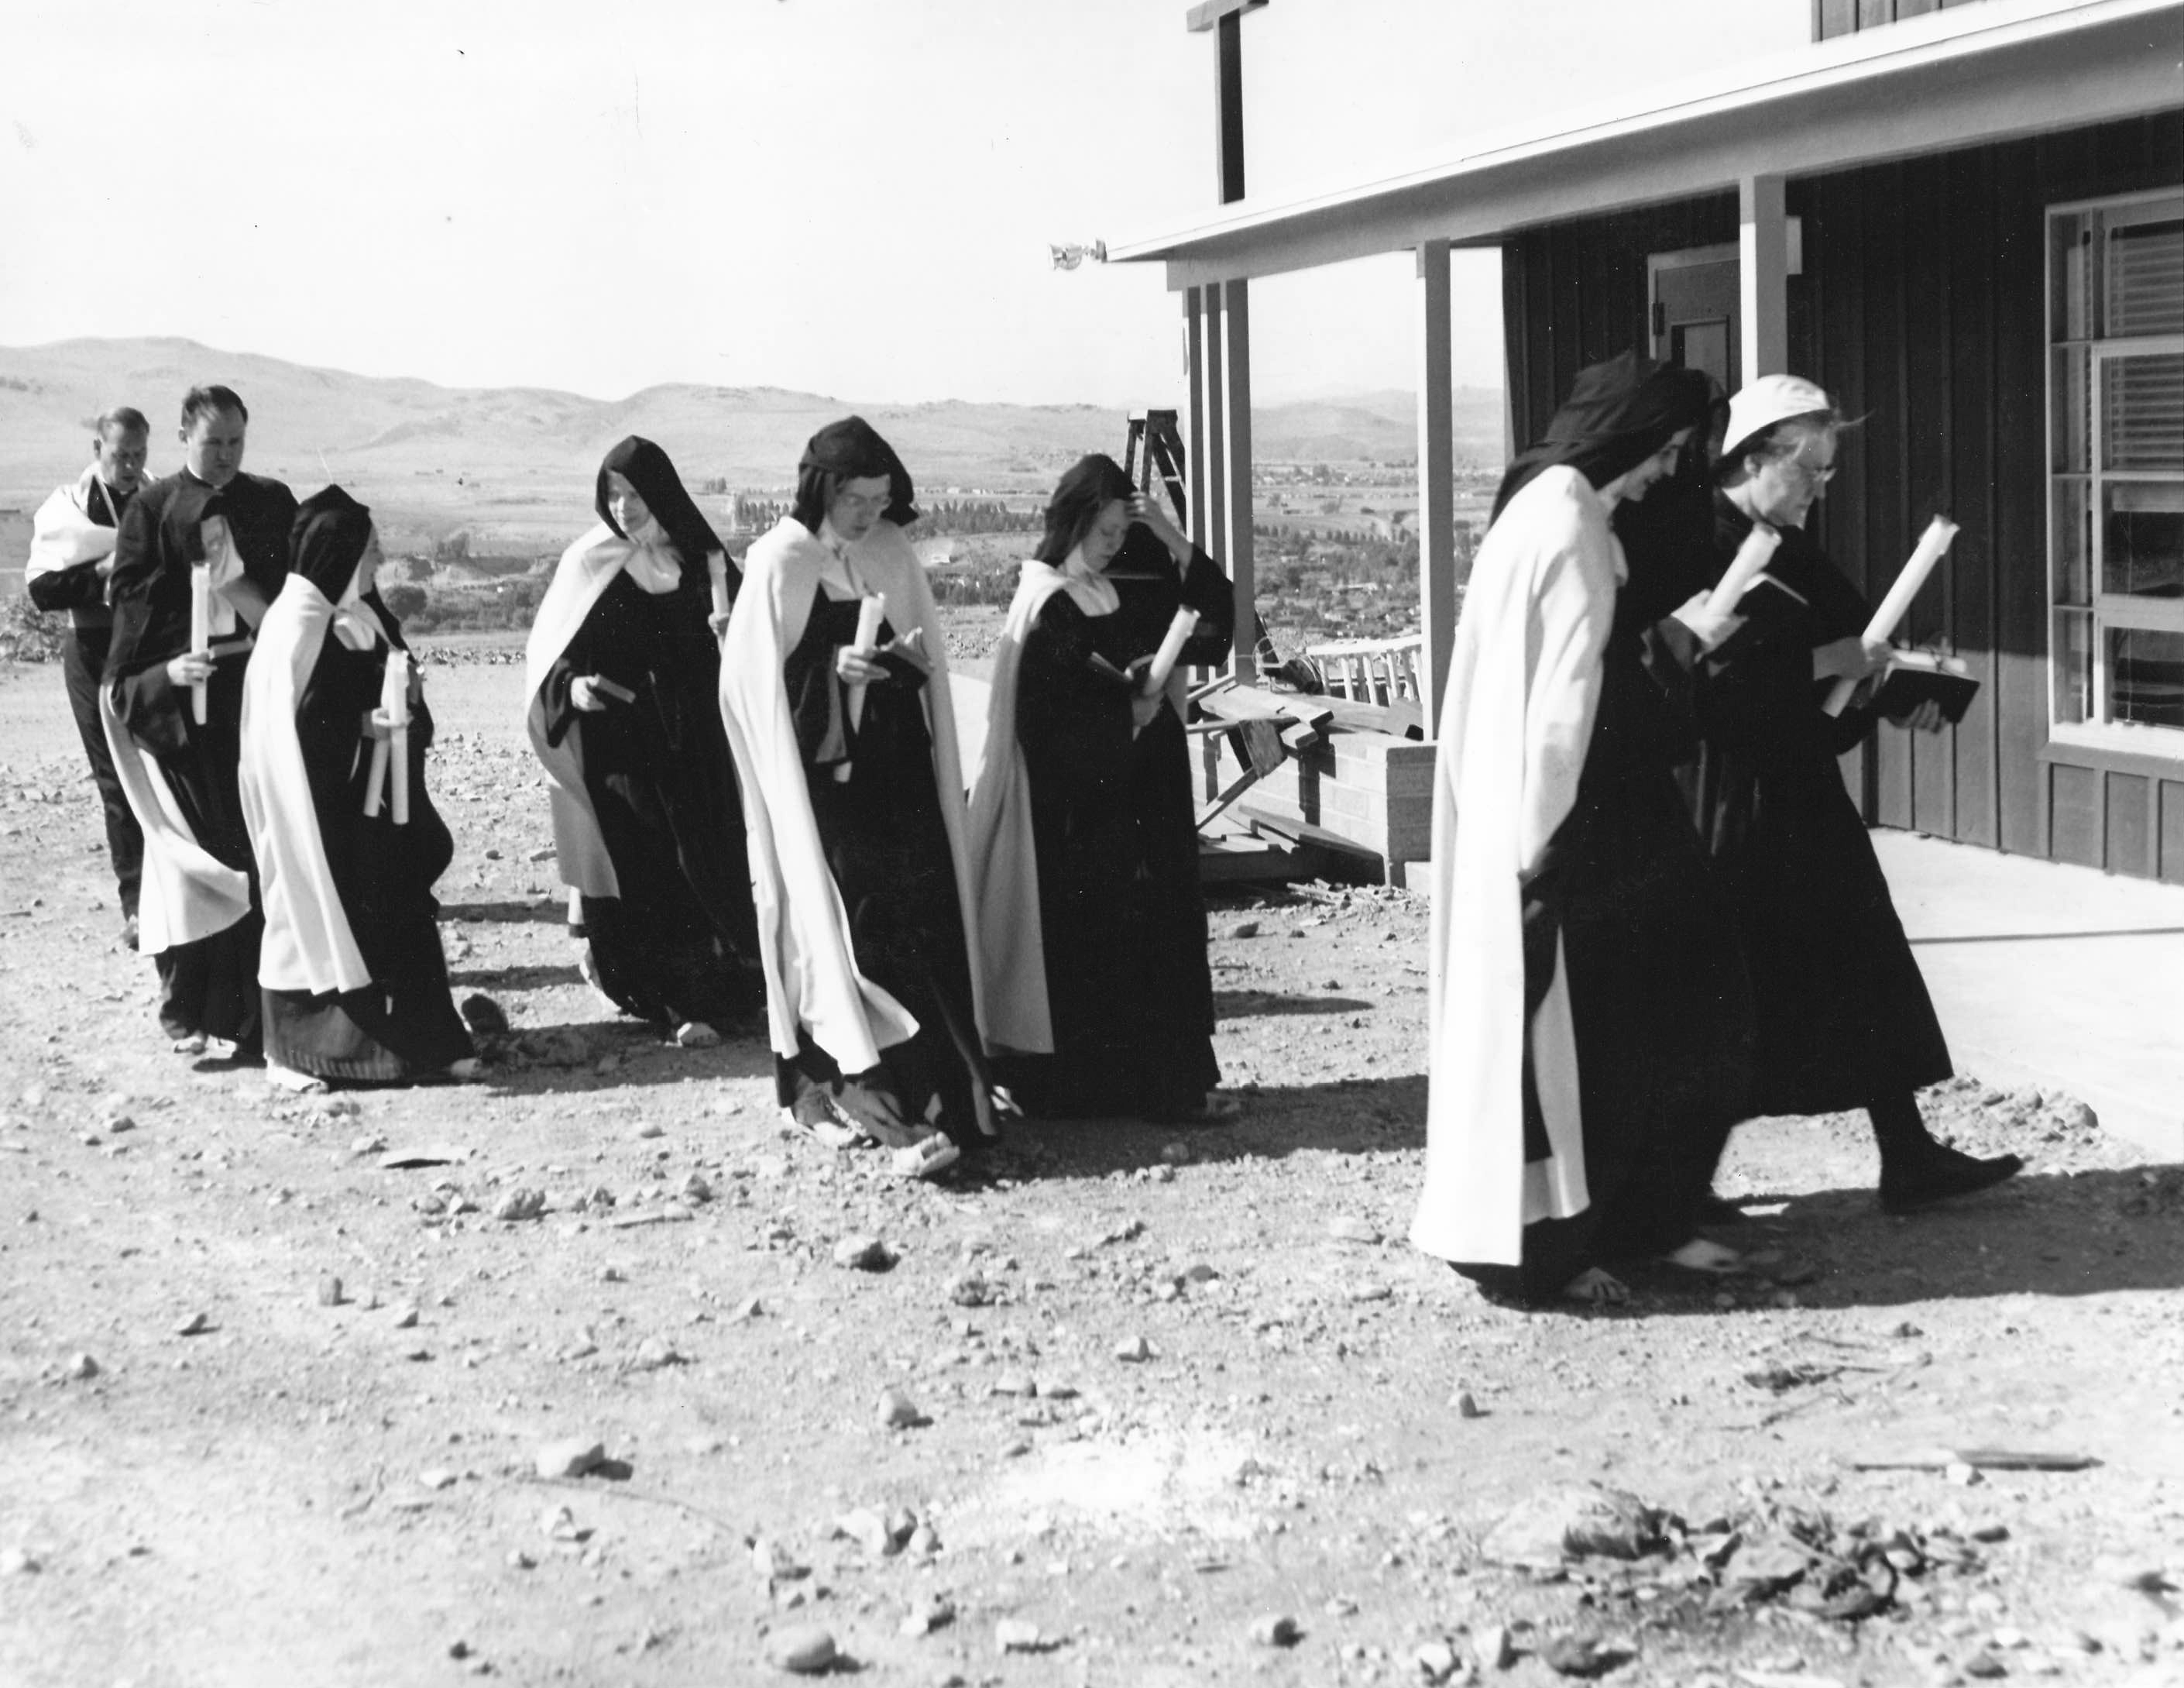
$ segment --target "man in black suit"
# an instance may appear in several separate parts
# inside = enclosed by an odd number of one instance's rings
[[[243,670],[255,629],[282,584],[297,500],[284,483],[242,472],[248,411],[231,388],[216,385],[192,388],[182,403],[183,471],[141,492],[123,517],[109,590],[115,619],[103,699],[133,807],[147,836],[147,879],[141,946],[157,957],[163,989],[160,1022],[178,1052],[254,1054],[259,1043],[258,950],[260,931],[254,867],[237,787]],[[192,568],[206,565],[205,647],[193,626]],[[179,811],[181,825],[150,795],[154,770]]]

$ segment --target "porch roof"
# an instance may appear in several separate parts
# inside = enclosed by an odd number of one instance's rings
[[[1446,240],[1482,245],[1528,226],[1730,188],[1748,176],[1800,176],[1872,162],[2153,113],[2184,104],[2184,0],[1987,0],[1819,43],[1780,58],[1518,129],[1473,137],[1457,152],[1279,204],[1241,201],[1181,230],[1110,245],[1110,261],[1165,263],[1170,289],[1302,269]]]

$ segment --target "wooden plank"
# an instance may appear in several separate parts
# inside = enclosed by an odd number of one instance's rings
[[[1905,165],[1903,174],[1907,235],[1900,258],[1904,289],[1904,389],[1905,525],[1902,550],[1887,565],[1890,579],[1934,513],[1957,514],[1953,459],[1948,265],[1950,255],[1940,160],[1922,159]],[[1955,837],[1953,731],[1946,728],[1940,735],[1901,734],[1909,768],[1912,825],[1935,836]],[[1939,579],[1930,583],[1913,606],[1907,627],[1911,641],[1920,644],[1950,634],[1957,579],[1965,568],[1982,567],[1978,534],[1968,556],[1958,554],[1966,536],[1961,532]]]
[[[1533,438],[1530,420],[1532,326],[1529,316],[1527,278],[1527,242],[1521,238],[1507,242],[1501,247],[1500,275],[1502,292],[1505,372],[1505,461]]]
[[[1739,187],[1739,258],[1741,364],[1744,382],[1768,374],[1785,372],[1787,367],[1787,246],[1784,177],[1777,173],[1744,177]]]
[[[1862,174],[1845,174],[1825,178],[1814,187],[1818,223],[1807,239],[1807,270],[1819,275],[1828,315],[1823,329],[1824,360],[1815,366],[1819,382],[1845,415],[1865,416],[1870,408],[1865,366],[1866,291],[1861,261],[1865,243],[1865,190]],[[1839,441],[1836,477],[1808,518],[1807,527],[1838,567],[1854,582],[1863,579],[1864,546],[1864,511],[1868,496],[1869,445],[1863,428],[1847,433]],[[1871,751],[1862,744],[1841,759],[1846,787],[1863,814],[1870,819]]]
[[[2053,788],[2051,801],[2050,853],[2054,860],[2099,869],[2104,865],[2103,833],[2106,811],[2100,790],[2104,775],[2100,770],[2051,763],[2045,768]]]
[[[1236,633],[1232,649],[1231,668],[1241,679],[1256,677],[1257,667],[1256,590],[1254,561],[1251,358],[1247,281],[1240,279],[1225,283],[1223,316],[1223,368],[1222,510],[1227,546],[1227,568],[1234,587]]]
[[[1868,419],[1862,432],[1868,472],[1863,545],[1854,580],[1876,602],[1909,552],[1906,438],[1908,288],[1906,273],[1906,212],[1903,166],[1890,164],[1862,173],[1866,192],[1864,271]],[[1868,744],[1873,764],[1868,819],[1879,824],[1903,828],[1914,825],[1910,759],[1904,734],[1884,730]]]
[[[2148,778],[2110,770],[2104,778],[2104,867],[2111,873],[2143,878],[2154,876],[2155,828],[2153,781]]]
[[[1257,9],[1268,3],[1268,0],[1200,0],[1200,3],[1191,6],[1186,13],[1186,32],[1201,33],[1212,30],[1227,17]]]
[[[2037,174],[2035,143],[2023,143],[1994,149],[1990,165],[1994,198],[1994,256],[1987,284],[1992,311],[1995,602],[1993,608],[1997,789],[1997,842],[2005,852],[2048,855],[2049,782],[2036,759],[2048,733],[2046,472],[2045,193]]]
[[[1232,204],[1245,198],[1244,86],[1241,60],[1240,8],[1230,8],[1217,19],[1216,134],[1217,190],[1222,204]]]
[[[1978,148],[1943,159],[1943,201],[1947,217],[1953,503],[1964,529],[1952,551],[1949,635],[1981,685],[1981,691],[1952,737],[1955,802],[1953,835],[1958,841],[1992,847],[1998,844],[1997,741],[1994,695],[1997,574],[2000,565],[1995,541],[1996,472],[1993,415],[1992,307],[1988,288],[1996,265],[1989,154]]]
[[[1427,718],[1437,720],[1446,680],[1460,605],[1455,558],[1453,494],[1452,344],[1450,254],[1446,241],[1429,241],[1418,250],[1418,282],[1413,306],[1419,314],[1418,416],[1418,428],[1421,612]]]

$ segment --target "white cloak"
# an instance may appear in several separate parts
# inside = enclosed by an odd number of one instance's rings
[[[361,989],[371,980],[332,875],[296,725],[298,702],[340,611],[302,573],[291,573],[259,628],[257,644],[245,673],[241,721],[240,800],[259,869],[264,926],[258,979],[266,988],[322,994]],[[366,742],[359,722],[358,751]]]
[[[580,735],[572,725],[558,745],[549,745],[542,690],[549,670],[576,636],[598,599],[639,547],[600,522],[566,550],[540,604],[525,649],[526,729],[549,780],[549,802],[562,883],[595,897],[619,897],[619,882],[584,781]]]
[[[1624,561],[1608,523],[1610,506],[1574,469],[1547,467],[1515,495],[1490,528],[1474,562],[1456,638],[1437,741],[1431,877],[1429,1083],[1426,1178],[1410,1238],[1420,1249],[1451,1261],[1518,1266],[1525,1224],[1580,1213],[1589,1204],[1583,1160],[1576,1052],[1565,964],[1558,939],[1552,984],[1528,1028],[1524,1023],[1520,880],[1536,868],[1554,831],[1572,810],[1601,693],[1602,664]],[[1552,1156],[1528,1165],[1524,1156],[1521,1069],[1528,1034]]]
[[[978,953],[974,959],[989,991],[990,1039],[995,1047],[1027,1053],[1051,1054],[1054,1048],[1046,978],[1028,774],[1016,728],[1018,683],[1025,641],[1048,601],[1069,585],[1065,573],[1036,560],[1026,560],[996,652],[990,679],[987,729],[978,767],[973,770],[969,808],[970,868],[978,902]]]
[[[88,501],[97,475],[96,464],[87,466],[75,482],[57,487],[35,513],[32,541],[25,568],[26,580],[106,558],[113,553],[118,540],[118,528],[97,523],[89,512]],[[115,507],[112,489],[103,488],[110,511]]]
[[[772,1048],[785,1057],[798,1052],[800,1024],[847,1074],[877,1066],[880,1051],[916,1036],[919,1024],[901,1003],[858,971],[846,912],[825,858],[789,712],[784,679],[785,661],[804,637],[813,596],[833,564],[831,554],[800,522],[787,517],[753,544],[723,645],[720,702],[741,786]],[[931,673],[921,693],[968,947],[975,1019],[982,1035],[988,1022],[976,907],[967,864],[963,783],[949,683],[944,635],[922,567],[899,526],[883,519],[845,554],[861,591],[885,593],[889,621],[900,638],[919,628]]]

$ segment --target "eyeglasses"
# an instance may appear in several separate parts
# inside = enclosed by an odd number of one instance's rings
[[[1798,470],[1807,479],[1818,485],[1825,485],[1837,474],[1838,465],[1814,465],[1800,456],[1792,456],[1784,461]]]

